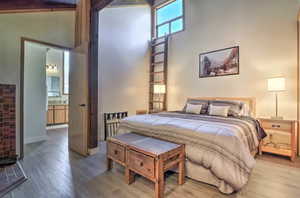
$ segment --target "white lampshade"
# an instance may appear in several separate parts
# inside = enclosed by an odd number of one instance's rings
[[[270,78],[272,79],[268,79],[268,91],[285,91],[286,89],[286,87],[285,78]]]
[[[164,85],[154,85],[154,93],[159,94],[164,94],[166,91],[166,86]]]

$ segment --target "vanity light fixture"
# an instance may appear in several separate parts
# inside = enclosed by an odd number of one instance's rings
[[[58,66],[55,64],[46,64],[46,71],[49,73],[57,73],[58,71]]]

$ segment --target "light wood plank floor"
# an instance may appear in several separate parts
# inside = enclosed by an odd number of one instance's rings
[[[48,130],[49,140],[45,142],[28,145],[26,148],[26,155],[22,163],[29,180],[11,193],[5,196],[5,198],[67,198],[71,197],[84,198],[151,198],[154,194],[154,185],[149,181],[141,177],[137,178],[135,183],[129,186],[124,183],[123,178],[123,169],[119,166],[108,172],[106,171],[105,144],[101,142],[101,152],[97,155],[84,158],[72,152],[68,152],[67,137],[67,130]],[[257,163],[250,180],[248,184],[241,192],[230,195],[224,195],[218,192],[216,188],[190,179],[189,178],[183,186],[177,186],[177,174],[172,174],[167,176],[165,197],[170,198],[300,198],[300,168],[290,167],[289,162],[285,159],[281,159],[287,163],[273,162],[267,157],[262,156],[257,159]],[[300,161],[298,158],[296,164],[300,165]],[[268,160],[263,159],[268,158]]]

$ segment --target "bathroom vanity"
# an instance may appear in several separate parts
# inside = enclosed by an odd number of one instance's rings
[[[48,105],[47,118],[47,125],[51,125],[66,124],[68,123],[68,113],[69,111],[68,104],[57,104],[53,105]]]

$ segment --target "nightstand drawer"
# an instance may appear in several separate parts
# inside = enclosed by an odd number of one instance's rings
[[[277,122],[268,121],[268,122],[265,121],[261,123],[261,124],[264,129],[268,129],[277,130],[291,132],[292,130],[292,125],[291,123]]]
[[[125,163],[125,147],[121,145],[108,141],[107,144],[108,144],[107,147],[107,152],[108,156],[114,160],[116,160],[118,162]]]

